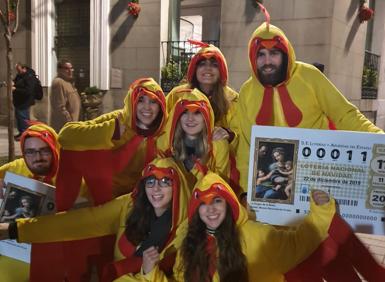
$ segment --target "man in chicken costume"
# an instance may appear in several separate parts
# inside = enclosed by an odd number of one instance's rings
[[[266,21],[255,30],[249,42],[249,60],[252,72],[250,77],[241,87],[237,111],[240,134],[237,161],[241,175],[241,187],[247,191],[247,179],[251,129],[252,125],[263,125],[321,129],[333,129],[384,133],[361,114],[318,69],[308,64],[296,61],[293,48],[282,30],[270,24],[270,16],[264,7],[259,4],[261,10],[265,13]],[[360,281],[355,269],[359,271],[368,281],[384,281],[385,269],[378,264],[355,235],[352,230],[340,217],[336,215],[329,228],[329,236],[308,259],[286,274],[286,281],[329,281]]]
[[[237,157],[237,164],[240,171],[240,185],[246,192],[251,130],[252,125],[263,125],[323,129],[331,129],[372,132],[384,132],[373,124],[352,104],[338,90],[316,67],[302,62],[296,61],[295,52],[290,42],[281,29],[270,24],[270,16],[262,5],[261,10],[265,12],[266,21],[254,31],[249,42],[249,60],[251,68],[251,76],[241,87],[237,110],[240,135],[239,146]]]

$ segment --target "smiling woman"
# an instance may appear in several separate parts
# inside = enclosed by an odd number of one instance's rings
[[[175,161],[171,159],[156,159],[143,170],[142,175],[134,192],[117,198],[103,205],[91,208],[80,209],[32,219],[19,220],[12,224],[0,224],[0,240],[7,237],[16,238],[20,242],[47,242],[65,240],[75,240],[96,237],[111,234],[116,235],[115,252],[115,259],[104,268],[103,281],[110,281],[119,278],[115,281],[142,281],[143,275],[142,269],[145,273],[151,271],[156,266],[168,273],[172,268],[176,253],[175,244],[179,226],[183,229],[185,225],[181,224],[187,216],[187,201],[191,189]]]
[[[283,274],[308,256],[327,236],[329,226],[335,213],[335,202],[323,191],[313,191],[311,205],[311,211],[306,220],[297,228],[289,231],[285,230],[279,230],[272,226],[252,221],[248,218],[246,210],[241,206],[228,184],[220,177],[213,173],[209,173],[196,184],[189,202],[188,213],[188,230],[177,256],[177,260],[174,266],[173,277],[168,277],[160,268],[155,268],[147,274],[148,281],[207,281],[220,282],[237,281],[246,282],[250,281],[277,282],[284,280]]]
[[[180,98],[170,113],[163,133],[157,141],[157,146],[160,155],[172,157],[183,164],[185,169],[198,178],[208,170],[214,171],[227,179],[229,178],[229,146],[228,141],[223,138],[215,141],[213,137],[214,131],[214,114],[209,101],[206,96],[197,89],[190,89],[181,89],[175,94]]]

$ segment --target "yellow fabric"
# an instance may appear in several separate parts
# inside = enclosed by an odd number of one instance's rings
[[[294,50],[290,42],[279,28],[271,25],[269,31],[266,28],[266,24],[264,23],[254,31],[250,40],[249,51],[254,38],[259,37],[265,39],[270,39],[277,35],[288,43],[288,79],[283,83],[286,87],[292,100],[302,113],[302,119],[298,126],[300,128],[328,129],[328,117],[334,123],[337,129],[341,130],[362,131],[383,133],[383,131],[374,125],[352,104],[339,91],[318,69],[311,65],[296,61]],[[264,87],[257,78],[257,72],[253,68],[250,59],[251,77],[242,85],[236,111],[238,116],[236,117],[239,128],[239,148],[237,151],[237,164],[241,174],[241,186],[247,192],[247,182],[250,142],[251,126],[256,124],[256,118],[261,108],[264,90]],[[276,88],[274,88],[273,107],[273,121],[271,125],[278,126],[288,126],[283,115],[280,99]]]
[[[210,157],[205,164],[209,170],[215,172],[219,174],[226,179],[228,179],[230,174],[229,153],[229,145],[227,140],[223,140],[213,141],[209,140],[209,144],[212,143],[212,152],[210,155]],[[173,123],[175,111],[175,107],[172,107],[167,120],[165,127],[164,132],[158,139],[156,145],[160,156],[165,156],[170,150],[171,154],[174,151],[173,146],[170,142],[171,136],[174,132]],[[207,97],[197,89],[195,89],[190,92],[183,92],[179,94],[179,98],[176,102],[181,100],[196,101],[205,101],[209,107],[210,111],[210,118],[209,123],[212,130],[214,127],[214,114],[209,101]],[[198,169],[194,165],[194,167],[191,171],[198,179],[202,176]]]
[[[323,240],[327,238],[327,232],[332,219],[335,213],[335,202],[333,199],[328,203],[318,207],[311,199],[310,208],[310,213],[300,225],[296,228],[285,230],[280,230],[270,225],[263,224],[249,220],[246,211],[239,203],[235,195],[226,182],[217,175],[210,173],[194,186],[201,191],[208,190],[213,183],[222,183],[227,189],[227,191],[236,202],[240,212],[237,221],[237,228],[239,229],[242,251],[246,257],[249,277],[249,281],[262,282],[284,282],[283,274],[295,266],[312,253]],[[166,277],[162,271],[157,267],[144,276],[145,281],[184,281],[183,276],[183,264],[180,254],[178,250],[177,260],[174,266],[174,277]],[[218,273],[213,276],[213,282],[220,281]]]
[[[119,240],[124,231],[127,217],[132,210],[133,205],[132,194],[127,194],[114,199],[106,204],[100,206],[68,211],[52,215],[39,217],[31,219],[25,219],[17,220],[19,242],[30,242],[34,243],[77,240],[113,234],[116,234]],[[171,167],[176,170],[180,180],[179,193],[179,199],[173,200],[179,202],[178,219],[176,226],[179,228],[184,226],[183,222],[187,215],[187,203],[191,189],[183,174],[175,161],[170,158],[164,159],[157,159],[152,162],[157,168],[167,168]],[[175,239],[166,246],[160,255],[161,260],[168,252],[175,250],[175,245],[180,245],[181,236],[176,236]],[[114,255],[116,261],[125,258],[118,248],[117,241],[115,245]],[[126,279],[140,280],[140,274],[133,275],[125,275]],[[181,234],[182,230],[177,230],[177,234]]]
[[[30,264],[17,260],[4,256],[0,255],[0,281],[7,282],[20,282],[29,281],[29,274]],[[5,164],[0,167],[0,179],[4,179],[6,171],[29,178],[33,178],[33,173],[29,169],[26,164],[24,158],[20,158]],[[43,131],[48,130],[56,139],[55,146],[58,152],[60,147],[57,141],[57,135],[55,131],[50,127],[44,124],[36,124],[29,127],[29,130],[38,131]],[[55,183],[55,176],[52,181]]]
[[[215,121],[215,126],[218,126],[226,128],[230,128],[230,124],[235,114],[235,104],[237,103],[239,95],[237,92],[228,86],[225,86],[224,92],[226,96],[226,98],[229,103],[229,110],[226,115],[221,120]],[[166,109],[168,113],[170,113],[176,103],[180,98],[181,94],[179,91],[183,89],[189,89],[191,88],[190,84],[187,83],[182,85],[174,87],[167,95],[166,98]]]
[[[5,176],[5,174],[7,171],[16,174],[30,178],[34,177],[33,176],[32,172],[29,170],[25,162],[24,158],[20,158],[5,164],[0,167],[0,179],[3,179]]]
[[[137,135],[136,128],[132,128],[132,119],[137,119],[133,112],[132,105],[132,94],[134,89],[137,85],[133,82],[124,101],[124,108],[103,115],[93,120],[81,122],[69,122],[63,127],[59,134],[59,142],[64,150],[82,151],[87,150],[106,150],[110,149],[114,150],[120,148]],[[141,143],[133,157],[123,170],[113,176],[113,194],[115,197],[132,191],[132,190],[144,167],[147,148],[147,138]],[[153,79],[149,79],[140,86],[152,91],[162,91],[159,85]],[[125,130],[119,139],[112,139],[117,125],[116,122],[117,119],[124,124]],[[163,119],[165,120],[167,115],[164,112]],[[160,125],[159,132],[162,128],[162,125]],[[92,160],[89,164],[92,165]]]
[[[29,280],[29,271],[30,265],[27,263],[20,261],[4,256],[0,256],[0,281],[5,282],[28,282]]]

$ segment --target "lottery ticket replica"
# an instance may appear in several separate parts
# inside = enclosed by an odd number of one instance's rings
[[[55,187],[39,181],[7,172],[4,178],[5,188],[5,195],[4,199],[1,203],[0,212],[0,222],[11,222],[21,218],[30,218],[38,215],[54,213],[56,211],[55,204]],[[0,255],[8,256],[28,263],[30,262],[30,254],[31,248],[30,244],[18,243],[14,240],[5,240],[0,242]]]
[[[309,212],[309,192],[313,189],[319,189],[329,192],[337,201],[341,215],[352,227],[357,232],[381,235],[385,235],[385,135],[360,132],[303,129],[265,126],[253,126],[251,139],[248,186],[248,202],[256,212],[257,220],[276,225],[294,225]]]

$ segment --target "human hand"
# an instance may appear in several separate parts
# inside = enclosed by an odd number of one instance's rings
[[[213,139],[213,141],[225,139],[229,139],[229,134],[226,130],[221,127],[214,127],[212,139]]]
[[[9,223],[0,223],[0,240],[10,239],[9,238],[9,234],[8,230],[9,226]]]
[[[315,203],[315,204],[320,206],[325,204],[329,202],[330,200],[329,194],[321,190],[320,190],[317,189],[312,191],[312,197]]]
[[[159,253],[157,247],[152,246],[147,249],[143,251],[143,257],[142,268],[144,273],[146,274],[150,272],[155,266],[158,263],[159,259]]]

